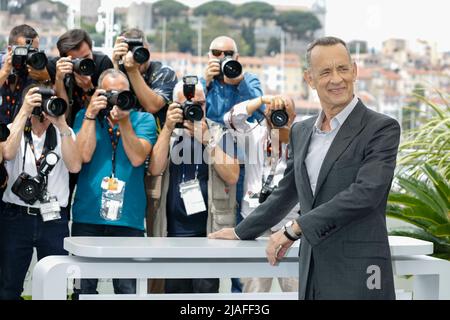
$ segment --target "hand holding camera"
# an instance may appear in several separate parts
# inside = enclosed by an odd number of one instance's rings
[[[56,64],[56,80],[64,80],[65,77],[73,73],[83,76],[92,76],[95,72],[95,63],[92,59],[88,58],[77,58],[73,59],[70,56],[66,57],[59,58]]]
[[[179,105],[183,113],[183,120],[187,120],[191,122],[197,121],[201,121],[203,119],[204,115],[202,104],[196,101],[192,101],[195,96],[196,85],[198,84],[198,80],[197,76],[183,76],[183,93],[186,99],[186,101]],[[184,128],[183,122],[179,122],[181,123],[177,123],[176,128]]]
[[[119,91],[115,90],[98,90],[98,96],[96,96],[97,92],[96,93],[91,100],[91,102],[94,98],[98,101],[97,106],[97,113],[92,113],[103,119],[110,115],[113,120],[119,120],[127,116],[131,110],[135,107],[136,103],[136,98],[132,92],[128,90]],[[103,108],[104,102],[106,98],[106,106]]]
[[[104,95],[106,91],[102,89],[97,89],[90,100],[90,102],[88,106],[86,111],[86,115],[90,117],[96,117],[99,113],[100,111],[105,109],[108,105],[107,97]]]
[[[118,61],[122,60],[126,69],[133,69],[146,62],[150,59],[150,53],[148,49],[144,47],[144,43],[143,39],[128,38],[122,37],[118,37],[114,48],[113,55],[113,60]]]
[[[33,88],[29,89],[23,101],[22,108],[29,116],[33,111],[34,109],[41,106],[42,102],[42,97],[40,93],[39,94],[39,90],[38,86]]]
[[[36,70],[42,70],[46,68],[48,60],[46,55],[44,51],[40,51],[32,46],[33,39],[26,39],[26,45],[22,46],[12,46],[12,62],[13,72],[17,74],[23,74],[28,72],[28,66],[29,66]]]
[[[166,116],[166,120],[165,125],[170,131],[173,131],[178,123],[182,123],[184,119],[183,111],[180,107],[180,104],[176,103],[172,103],[168,108]]]
[[[11,73],[12,69],[12,51],[10,47],[9,47],[5,54],[6,55],[2,58],[4,59],[2,62],[2,67],[0,70],[0,72],[7,76]]]

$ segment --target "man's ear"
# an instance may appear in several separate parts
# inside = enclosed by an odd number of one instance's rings
[[[309,70],[305,70],[307,71],[304,71],[304,79],[312,89],[316,89],[313,83],[313,82],[310,71]]]

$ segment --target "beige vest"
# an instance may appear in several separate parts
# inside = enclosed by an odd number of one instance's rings
[[[222,180],[214,168],[210,163],[208,171],[208,202],[207,206],[208,212],[208,216],[206,230],[207,234],[221,229],[227,227],[234,227],[236,223],[236,185],[229,186]],[[169,185],[170,170],[168,165],[162,177],[161,190],[161,198],[154,221],[153,228],[153,237],[167,237],[167,223],[166,204]],[[215,139],[216,143],[219,143],[224,133],[220,126],[207,120],[209,125],[209,131]]]

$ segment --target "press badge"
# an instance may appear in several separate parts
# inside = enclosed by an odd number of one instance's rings
[[[184,203],[187,215],[190,215],[206,211],[206,207],[201,191],[199,180],[195,179],[190,181],[181,183],[179,184],[181,198],[182,198]]]
[[[40,210],[41,216],[44,222],[46,222],[61,219],[60,212],[61,210],[60,205],[58,201],[56,196],[50,196],[46,198],[41,202],[40,206]]]
[[[102,179],[101,187],[102,191],[101,206],[100,214],[103,219],[113,221],[118,220],[121,218],[123,203],[125,187],[125,182],[122,181],[114,177],[106,177]]]

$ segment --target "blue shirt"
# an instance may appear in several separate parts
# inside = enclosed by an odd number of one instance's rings
[[[207,211],[196,213],[191,215],[187,215],[184,203],[181,197],[179,187],[180,183],[189,181],[194,179],[197,171],[197,178],[199,182],[202,196],[207,209],[208,207],[208,181],[209,175],[208,170],[208,166],[203,160],[204,146],[189,136],[185,135],[179,137],[175,143],[174,148],[178,143],[183,143],[182,147],[177,147],[179,157],[184,161],[180,164],[175,164],[172,160],[171,154],[169,168],[170,172],[169,185],[166,202],[167,230],[169,237],[206,237]],[[221,143],[221,148],[230,156],[235,157],[237,151],[236,146],[231,135],[227,134],[222,137]],[[185,159],[183,153],[183,148],[190,148],[191,159]]]
[[[79,175],[76,193],[73,206],[73,222],[106,225],[124,226],[142,230],[144,230],[144,223],[146,208],[146,197],[144,183],[144,179],[145,171],[144,164],[138,167],[134,167],[129,160],[125,152],[121,138],[119,141],[116,152],[116,177],[125,182],[125,191],[121,219],[114,221],[104,220],[100,215],[102,191],[101,190],[101,182],[103,178],[111,176],[112,170],[112,156],[113,150],[110,136],[108,132],[109,125],[104,123],[103,128],[97,118],[96,123],[96,148],[92,158],[89,163],[84,164]],[[156,124],[153,115],[142,112],[132,111],[130,114],[130,120],[135,133],[138,138],[144,139],[154,145],[156,141]],[[77,114],[75,119],[74,128],[75,134],[80,131],[85,113],[85,109],[81,109]]]
[[[213,80],[210,84],[210,87],[206,88],[206,81],[203,77],[201,80],[206,96],[206,117],[218,123],[224,124],[223,117],[232,107],[241,102],[258,97],[263,95],[260,82],[254,74],[248,73],[244,73],[244,79],[237,85],[231,85],[223,83],[217,80]],[[263,115],[256,112],[253,116],[248,119],[248,121],[252,122],[256,119],[263,119]],[[264,111],[264,106],[260,109]]]

